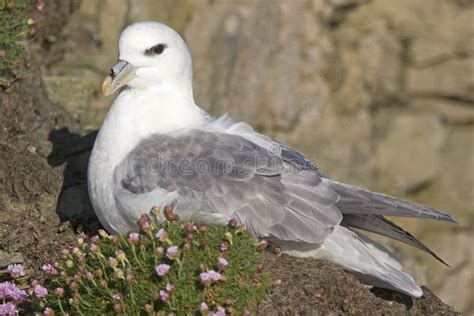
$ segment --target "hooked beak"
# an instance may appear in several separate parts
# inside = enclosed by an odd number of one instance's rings
[[[110,71],[110,75],[104,79],[101,89],[103,95],[106,97],[112,94],[119,89],[124,86],[134,78],[134,75],[137,68],[131,65],[127,62],[120,59],[114,67]]]

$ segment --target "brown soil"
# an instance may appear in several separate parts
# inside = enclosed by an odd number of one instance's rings
[[[23,69],[21,78],[5,91],[0,91],[0,124],[2,128],[0,140],[0,255],[2,249],[5,261],[14,253],[21,253],[27,266],[33,271],[44,262],[50,261],[60,253],[59,249],[74,240],[78,231],[92,231],[98,228],[97,220],[89,214],[82,214],[78,217],[68,217],[57,213],[58,198],[64,189],[85,184],[85,170],[83,165],[77,163],[79,155],[83,161],[95,135],[80,136],[80,126],[62,108],[48,101],[38,68],[47,62],[48,39],[58,36],[76,1],[56,1],[48,2],[55,10],[45,10],[48,14],[35,18],[42,35],[30,46],[32,58],[29,67]],[[371,290],[359,282],[355,276],[328,262],[310,259],[301,259],[267,253],[264,262],[274,279],[281,279],[282,283],[273,289],[259,307],[259,315],[278,315],[305,314],[310,315],[334,313],[339,314],[396,314],[408,311],[417,314],[455,314],[452,308],[444,304],[429,290],[425,288],[425,296],[421,299],[413,299],[394,292],[376,289]]]
[[[451,307],[445,304],[428,289],[423,287],[425,295],[419,299],[415,299],[397,292],[375,288],[371,289],[359,282],[355,275],[345,271],[338,266],[326,261],[307,258],[296,258],[285,255],[278,257],[268,252],[265,256],[264,261],[273,278],[281,280],[281,284],[274,287],[270,293],[259,307],[259,315],[292,315],[296,314],[307,315],[347,314],[363,315],[399,314],[406,313],[428,315],[453,315],[457,314]]]
[[[49,101],[41,79],[40,66],[45,57],[50,41],[58,34],[77,1],[58,1],[47,2],[50,9],[41,14],[35,11],[30,13],[40,31],[39,36],[31,42],[28,48],[28,58],[17,71],[19,78],[7,88],[0,88],[0,125],[2,129],[0,137],[0,249],[9,253],[18,252],[22,254],[28,266],[35,267],[42,261],[46,261],[63,243],[74,240],[74,230],[59,229],[60,221],[55,211],[58,197],[62,187],[64,166],[55,167],[48,163],[48,157],[52,152],[53,147],[49,139],[52,132],[62,126],[67,126],[73,130],[78,130],[78,124],[59,106]]]

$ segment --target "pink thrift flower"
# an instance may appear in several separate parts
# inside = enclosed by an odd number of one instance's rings
[[[160,228],[158,232],[155,235],[156,238],[161,241],[165,241],[167,239],[168,235],[166,231],[162,228]]]
[[[143,214],[138,221],[138,225],[140,229],[144,232],[150,232],[153,228],[153,224],[152,226],[151,220],[148,214]]]
[[[109,257],[108,262],[108,263],[111,268],[116,268],[118,265],[118,261],[117,259],[113,257]]]
[[[41,269],[49,275],[53,276],[58,274],[58,272],[55,267],[48,263],[49,264],[44,264]]]
[[[128,237],[128,241],[132,244],[137,244],[139,240],[139,233],[133,232],[131,233],[129,233]]]
[[[54,316],[55,314],[54,310],[48,307],[44,310],[44,315],[47,316]]]
[[[213,280],[207,272],[204,272],[200,273],[199,277],[201,284],[205,286],[211,284]]]
[[[199,232],[206,233],[210,230],[209,229],[207,225],[200,225],[198,229]]]
[[[90,251],[94,253],[98,251],[98,245],[94,243],[93,242],[90,246]]]
[[[55,289],[55,293],[58,298],[62,298],[63,297],[65,292],[63,288],[59,287]]]
[[[164,248],[162,247],[157,247],[155,251],[156,251],[156,254],[161,255],[164,253]]]
[[[215,316],[226,316],[226,313],[224,308],[220,306],[218,306],[216,310],[212,315]]]
[[[153,306],[150,304],[145,304],[144,307],[145,311],[147,311],[149,313],[153,312]]]
[[[219,270],[223,270],[228,266],[228,262],[225,258],[221,257],[219,257],[218,260],[217,265],[219,269]]]
[[[224,252],[228,250],[228,244],[226,243],[222,243],[219,247],[220,252]]]
[[[117,294],[113,294],[112,299],[113,297],[113,300],[117,302],[121,302],[123,298],[121,294],[119,293],[115,293]]]
[[[168,248],[166,252],[168,258],[173,260],[179,257],[179,251],[177,246],[172,246]]]
[[[20,277],[25,276],[25,272],[23,266],[20,264],[12,264],[8,265],[7,269],[9,272],[12,278],[16,278],[15,279]]]
[[[47,289],[39,284],[37,284],[34,288],[34,293],[37,298],[44,298],[48,293]]]
[[[124,251],[119,249],[115,253],[115,255],[118,261],[122,262],[126,260],[126,255]]]
[[[250,316],[250,314],[249,310],[245,309],[244,311],[243,309],[242,316]]]
[[[183,227],[184,227],[184,229],[188,232],[192,232],[193,230],[193,226],[195,226],[191,223],[185,223]]]
[[[151,231],[153,227],[152,226],[149,222],[145,222],[141,227],[142,230],[146,232],[147,232]]]
[[[109,238],[109,234],[104,230],[103,229],[99,229],[98,234],[99,232],[99,235],[103,238]]]
[[[78,288],[78,283],[75,281],[74,281],[69,284],[69,288],[73,291],[77,290]]]
[[[72,249],[72,253],[78,257],[80,257],[82,254],[81,250],[77,247],[75,247]]]
[[[0,283],[0,300],[6,299],[4,298],[8,295],[6,293],[8,287],[9,287],[11,283],[7,281],[5,282]]]
[[[96,244],[98,244],[100,240],[99,236],[97,235],[95,235],[90,238],[91,243]]]
[[[161,290],[160,289],[159,295],[159,299],[164,302],[168,300],[170,296],[170,295],[167,291]]]
[[[212,280],[213,281],[218,281],[222,280],[223,277],[222,276],[220,273],[213,270],[210,270],[207,272]]]
[[[119,279],[125,280],[125,274],[123,270],[119,268],[116,268],[114,272],[114,276]]]
[[[170,293],[174,291],[174,286],[172,284],[168,283],[165,288],[166,291]]]
[[[121,309],[121,305],[120,303],[116,303],[115,305],[114,303],[114,311],[118,313],[120,312],[122,308]]]
[[[110,241],[115,245],[117,245],[118,241],[118,237],[117,235],[114,235],[110,236]]]
[[[160,264],[155,268],[156,274],[157,272],[158,276],[163,277],[169,272],[170,268],[171,267],[167,264]]]
[[[36,0],[36,4],[35,6],[38,11],[42,11],[44,7],[45,3],[44,4],[44,0]]]
[[[201,313],[205,313],[209,311],[209,309],[208,305],[204,302],[203,301],[200,305],[199,309]]]
[[[17,310],[16,305],[10,302],[5,302],[7,303],[0,304],[0,315],[12,316],[16,316],[17,314]]]
[[[231,218],[233,219],[230,219],[228,223],[228,227],[232,228],[236,228],[239,224],[239,221],[235,218]]]
[[[0,299],[4,299],[8,297],[9,297],[15,301],[21,301],[26,300],[28,296],[26,292],[20,289],[10,282],[2,282],[4,283],[0,283]]]

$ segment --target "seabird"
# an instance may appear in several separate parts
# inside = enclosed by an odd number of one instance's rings
[[[245,225],[255,238],[267,240],[279,246],[283,252],[293,256],[325,258],[356,274],[367,284],[396,290],[415,297],[423,296],[421,288],[387,249],[363,235],[359,229],[390,237],[418,248],[443,261],[412,235],[390,221],[384,216],[400,216],[456,222],[450,215],[429,207],[331,180],[307,157],[295,150],[253,130],[247,123],[233,121],[228,115],[216,119],[194,103],[192,85],[192,59],[186,44],[180,35],[170,27],[158,22],[140,22],[128,26],[122,33],[119,40],[119,60],[103,83],[102,92],[106,96],[120,90],[106,116],[97,136],[90,159],[88,171],[88,188],[93,207],[102,225],[111,233],[124,233],[137,229],[137,219],[156,206],[172,205],[176,214],[182,219],[198,223],[224,225],[234,218]]]

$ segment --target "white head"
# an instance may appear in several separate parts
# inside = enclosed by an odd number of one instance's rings
[[[104,81],[102,88],[102,92],[106,97],[125,85],[133,89],[144,89],[161,85],[168,83],[184,85],[191,90],[192,76],[192,63],[191,56],[186,44],[181,36],[171,28],[161,23],[148,21],[133,24],[127,27],[121,34],[119,41],[119,62],[111,69],[111,73]]]

